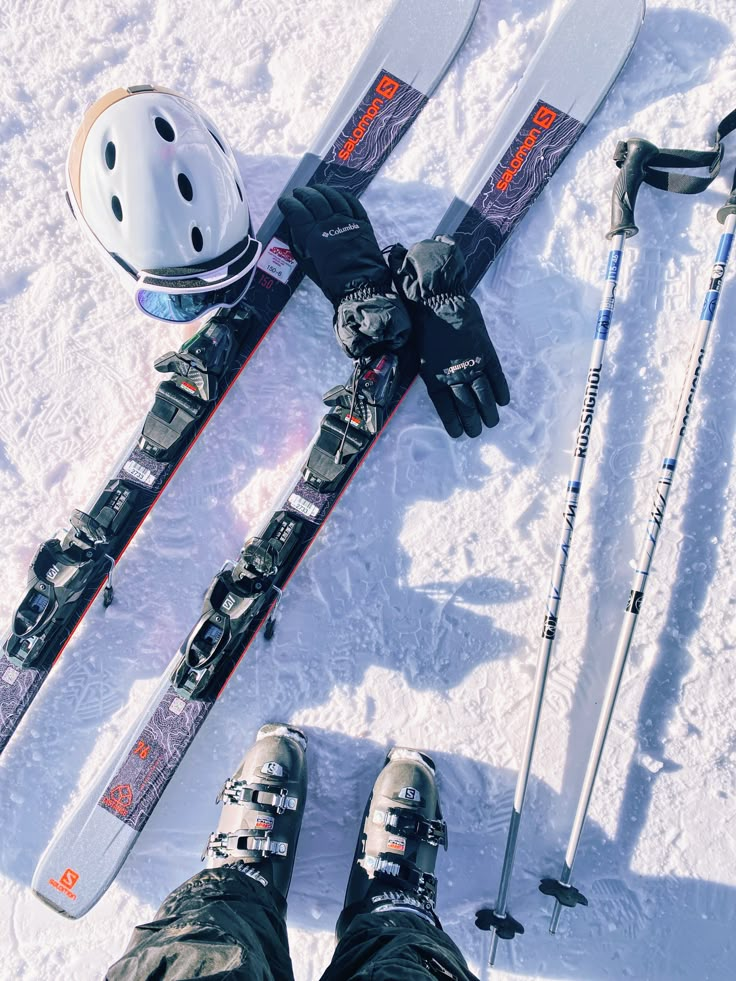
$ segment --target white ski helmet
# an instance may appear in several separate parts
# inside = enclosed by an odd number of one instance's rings
[[[142,311],[161,320],[190,321],[223,306],[234,306],[248,287],[260,253],[260,244],[254,239],[246,194],[233,152],[212,121],[188,98],[158,87],[142,85],[112,91],[96,102],[87,112],[70,148],[67,164],[69,198],[72,211],[95,242],[111,258]]]

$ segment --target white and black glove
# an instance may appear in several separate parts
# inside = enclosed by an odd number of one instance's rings
[[[480,435],[483,424],[491,428],[499,422],[498,406],[508,405],[510,398],[508,385],[495,350],[489,337],[478,303],[467,293],[465,260],[453,240],[444,235],[418,243],[407,250],[401,246],[394,246],[389,255],[389,262],[397,285],[407,304],[415,327],[420,358],[420,373],[432,401],[447,432],[455,439],[464,434],[473,437]]]
[[[353,359],[401,348],[410,336],[411,322],[404,303],[396,293],[388,266],[377,243],[371,223],[363,207],[353,194],[324,185],[296,189],[279,199],[278,204],[288,224],[291,249],[307,275],[317,284],[335,308],[334,325],[337,338],[344,351]]]

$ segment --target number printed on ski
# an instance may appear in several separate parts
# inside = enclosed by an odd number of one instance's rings
[[[174,373],[157,388],[155,402],[133,442],[85,511],[74,510],[66,535],[43,542],[32,561],[25,594],[16,609],[0,655],[0,753],[4,748],[87,610],[103,586],[105,607],[113,600],[112,570],[197,438],[300,283],[302,275],[286,243],[286,227],[275,205],[257,234],[264,247],[244,308],[214,319],[180,349],[157,360],[156,369]],[[480,0],[396,0],[312,144],[281,193],[295,187],[323,182],[361,195],[418,115],[447,71],[471,26]]]
[[[208,589],[202,614],[176,655],[141,716],[42,856],[34,876],[33,889],[48,904],[68,917],[80,917],[97,902],[114,878],[211,708],[261,625],[270,618],[283,589],[413,380],[415,366],[409,357],[392,355],[379,357],[357,382],[335,388],[324,397],[329,408],[304,464],[289,491],[257,534],[246,542],[237,562],[222,569]],[[621,69],[635,41],[643,14],[642,0],[625,0],[613,6],[608,0],[572,0],[542,44],[484,148],[460,195],[451,204],[436,231],[457,237],[467,259],[470,285],[477,285],[507,239],[580,136]],[[77,877],[72,896],[59,878],[70,868]],[[141,742],[149,749],[144,762],[135,749]]]

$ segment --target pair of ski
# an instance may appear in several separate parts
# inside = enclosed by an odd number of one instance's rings
[[[90,909],[112,882],[193,739],[261,625],[271,617],[282,590],[413,380],[416,365],[409,355],[379,357],[360,380],[334,389],[324,397],[329,409],[293,487],[255,537],[246,542],[238,560],[218,573],[207,592],[203,613],[174,658],[149,704],[40,860],[32,885],[37,894],[56,910],[75,919]],[[259,329],[239,313],[214,320],[200,336],[158,364],[173,377],[161,385],[142,432],[88,512],[75,512],[67,537],[41,545],[0,664],[0,747],[7,741],[90,603],[107,581],[106,600],[112,598],[109,571],[300,280],[277,209],[272,210],[258,234],[265,248],[248,302],[264,319]],[[584,130],[628,57],[643,19],[643,0],[571,0],[538,50],[465,183],[435,231],[456,237],[466,258],[471,289],[477,285],[507,239]],[[362,192],[415,118],[446,71],[472,24],[479,0],[398,0],[316,140],[285,188],[318,181]]]

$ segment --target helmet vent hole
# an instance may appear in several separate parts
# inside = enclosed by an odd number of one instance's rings
[[[121,222],[123,221],[123,213],[121,203],[117,196],[113,196],[111,200],[111,205],[113,213],[118,221]]]
[[[243,193],[239,185],[236,180],[236,188],[238,192],[241,201],[242,203],[244,199],[243,197]]]
[[[192,228],[191,235],[192,244],[196,252],[201,252],[203,248],[203,237],[201,232],[199,228],[196,226]]]
[[[116,149],[115,145],[111,140],[106,144],[105,151],[105,161],[109,170],[114,170],[116,159]]]
[[[174,142],[175,138],[175,133],[173,128],[169,122],[160,116],[157,116],[154,121],[156,129],[160,136],[167,142]]]
[[[223,154],[227,155],[225,148],[221,140],[215,133],[213,130],[209,130],[210,134],[213,138],[219,147]]]
[[[177,178],[177,183],[181,194],[184,199],[189,202],[193,200],[193,190],[191,182],[184,174],[180,173]]]

